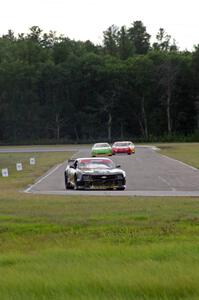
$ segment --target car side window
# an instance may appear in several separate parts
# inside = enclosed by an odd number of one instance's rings
[[[74,167],[76,170],[77,166],[77,161],[75,161],[74,163]]]

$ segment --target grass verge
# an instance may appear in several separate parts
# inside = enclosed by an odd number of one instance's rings
[[[160,154],[163,154],[171,157],[175,159],[180,160],[199,169],[199,143],[175,143],[171,144],[157,144],[157,148],[158,146],[161,150]]]

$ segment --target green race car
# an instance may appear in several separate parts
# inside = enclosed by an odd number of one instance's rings
[[[112,150],[111,146],[107,143],[98,143],[94,144],[91,151],[91,155],[92,157],[99,156],[112,156]]]

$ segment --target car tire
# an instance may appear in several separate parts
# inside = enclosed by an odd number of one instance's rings
[[[65,185],[66,191],[68,189],[72,189],[72,188],[69,182],[68,181],[68,177],[66,173],[65,175]]]
[[[120,187],[116,189],[119,191],[124,191],[125,189],[125,187]]]
[[[74,190],[78,190],[77,179],[76,175],[74,178]]]

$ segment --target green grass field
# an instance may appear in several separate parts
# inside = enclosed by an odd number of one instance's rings
[[[157,144],[158,148],[159,146],[161,150],[161,152],[159,153],[167,155],[175,159],[181,160],[182,161],[195,167],[199,169],[199,143],[192,143],[186,144],[184,143],[178,144],[172,143],[174,144]]]
[[[25,194],[19,191],[51,167],[70,157],[71,153],[37,153],[33,154],[0,154],[0,167],[9,165],[10,178],[0,178],[0,300],[55,299],[59,300],[72,299],[108,299],[199,299],[199,198],[183,197],[174,198],[164,197],[110,197],[52,196]],[[180,144],[163,145],[163,153],[187,161],[185,155],[188,151],[194,166],[199,166],[199,144],[189,145],[184,143],[182,151]],[[15,172],[15,164],[19,161],[24,163],[25,172]],[[27,162],[31,156],[36,157],[36,166],[30,167]]]

